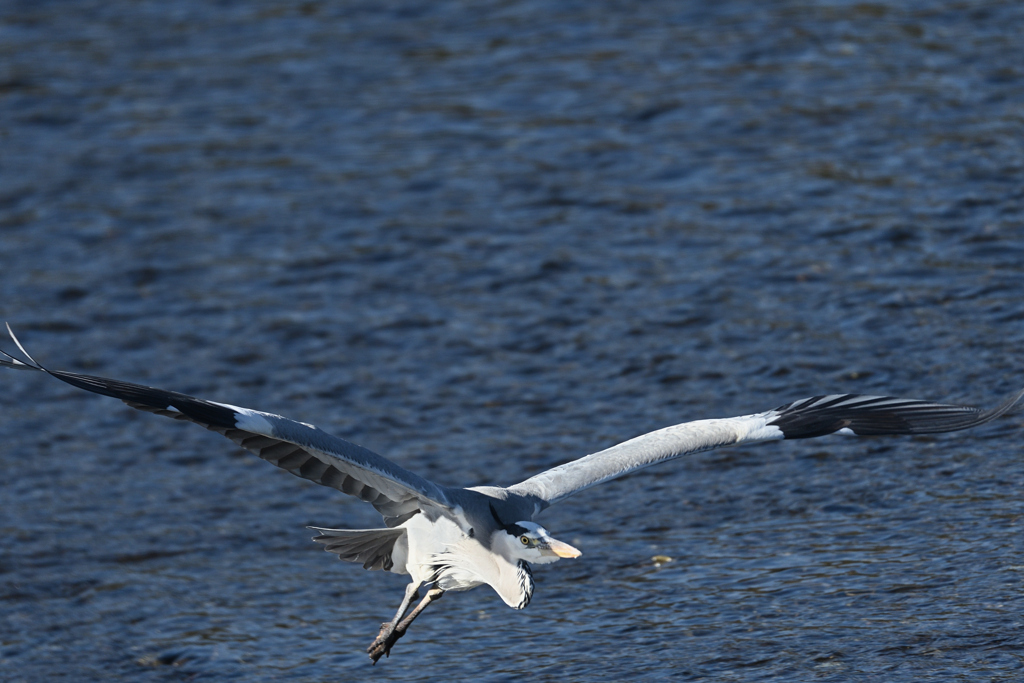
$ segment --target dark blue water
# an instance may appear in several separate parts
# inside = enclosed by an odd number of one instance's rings
[[[0,0],[0,313],[44,364],[135,381],[308,420],[443,484],[507,483],[652,429],[691,419],[751,413],[819,392],[883,393],[984,405],[1024,383],[1024,8],[1017,2],[642,2],[24,2]],[[585,555],[538,571],[535,601],[522,613],[511,611],[487,588],[448,596],[431,608],[372,675],[393,680],[1015,681],[1024,675],[1023,419],[1019,413],[966,434],[917,438],[816,440],[706,453],[606,485],[554,507],[539,520]],[[305,525],[365,527],[379,523],[367,506],[274,469],[212,433],[138,412],[34,374],[3,372],[0,384],[0,680],[361,680],[371,673],[363,650],[400,600],[404,580],[335,561],[310,540]]]

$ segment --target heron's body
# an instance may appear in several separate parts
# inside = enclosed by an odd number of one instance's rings
[[[409,575],[414,585],[432,584],[444,591],[463,591],[483,585],[490,585],[507,605],[520,610],[529,604],[533,591],[532,574],[526,562],[541,563],[557,560],[560,556],[526,553],[518,535],[509,534],[504,519],[517,519],[527,532],[542,533],[542,528],[530,522],[535,507],[528,498],[496,487],[479,487],[472,489],[448,489],[449,497],[458,502],[452,512],[442,511],[433,515],[416,514],[393,529],[353,530],[318,529],[322,534],[315,538],[341,557],[399,574]],[[393,540],[386,562],[375,562],[380,553],[360,557],[347,557],[354,549],[374,546],[375,539],[382,545],[390,536]],[[571,555],[566,545],[562,551]]]
[[[271,414],[117,380],[46,369],[32,359],[11,334],[26,360],[21,360],[0,351],[2,366],[43,372],[82,389],[120,399],[134,408],[197,424],[221,434],[264,459],[296,475],[362,499],[374,506],[383,517],[383,529],[321,529],[314,539],[346,561],[410,576],[411,581],[395,617],[385,624],[368,650],[374,662],[387,653],[425,607],[448,591],[466,590],[485,584],[491,586],[507,605],[520,610],[529,604],[535,587],[530,566],[581,555],[577,549],[552,537],[532,520],[546,507],[594,485],[686,454],[743,443],[815,437],[835,433],[851,435],[914,434],[956,431],[981,425],[1009,411],[1024,395],[1021,389],[991,410],[890,397],[843,394],[805,398],[768,411],[736,417],[687,422],[645,434],[602,451],[553,468],[509,487],[451,488],[435,484],[362,447],[333,436],[313,426]],[[423,587],[431,587],[422,601],[409,613],[410,607]]]

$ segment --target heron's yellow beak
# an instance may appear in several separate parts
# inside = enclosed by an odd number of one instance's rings
[[[566,543],[557,540],[551,539],[547,544],[546,550],[561,558],[576,558],[582,555],[580,550]]]

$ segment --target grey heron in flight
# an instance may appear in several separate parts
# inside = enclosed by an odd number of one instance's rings
[[[7,327],[24,360],[0,351],[2,366],[43,372],[76,387],[119,399],[132,408],[194,423],[221,434],[265,460],[300,477],[368,501],[383,516],[384,528],[359,530],[318,528],[315,540],[343,560],[412,577],[399,608],[366,651],[374,662],[387,654],[425,607],[448,591],[460,591],[487,584],[514,610],[529,605],[534,589],[531,566],[579,556],[581,551],[554,538],[533,520],[545,508],[583,490],[649,466],[693,453],[742,443],[815,437],[835,433],[864,436],[950,432],[979,426],[1009,411],[1024,395],[1021,389],[990,410],[892,397],[849,394],[825,395],[801,399],[768,411],[736,417],[692,421],[660,429],[540,473],[512,486],[447,487],[435,484],[369,450],[302,423],[281,416],[127,382],[44,368],[27,353]],[[412,611],[421,589],[430,589]]]

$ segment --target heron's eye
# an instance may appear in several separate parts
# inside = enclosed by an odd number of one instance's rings
[[[528,545],[529,543],[529,538],[525,536],[521,536],[520,539],[523,545]]]

